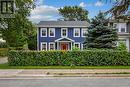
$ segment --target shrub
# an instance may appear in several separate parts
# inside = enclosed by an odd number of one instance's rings
[[[72,51],[79,51],[80,49],[80,48],[73,46],[72,49]]]
[[[8,47],[7,43],[3,42],[0,42],[0,48],[7,48]]]
[[[123,51],[121,50],[128,51],[126,45],[122,42],[120,42],[118,48],[117,46],[117,50]]]
[[[7,48],[0,48],[0,57],[2,57],[7,56],[8,50]]]
[[[9,65],[16,66],[103,66],[109,66],[126,65],[130,65],[130,53],[129,53],[125,51],[108,51],[102,50],[98,51],[96,50],[80,51],[38,51],[13,51],[13,50],[9,52],[8,61],[9,61]]]

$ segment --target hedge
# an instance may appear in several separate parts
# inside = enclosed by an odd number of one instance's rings
[[[130,53],[125,51],[110,51],[104,50],[100,51],[94,50],[96,51],[90,50],[86,51],[38,51],[10,51],[8,57],[8,59],[9,65],[14,66],[113,66],[124,65],[122,66],[130,65]]]
[[[4,57],[7,56],[8,52],[8,48],[0,48],[0,57]]]

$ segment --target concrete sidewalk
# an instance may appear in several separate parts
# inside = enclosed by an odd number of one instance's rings
[[[10,69],[8,70],[0,69],[0,78],[11,78],[20,77],[18,78],[23,77],[27,78],[30,77],[130,77],[130,69]]]

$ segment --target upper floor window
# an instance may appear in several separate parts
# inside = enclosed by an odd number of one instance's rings
[[[41,37],[47,37],[47,28],[41,28]]]
[[[55,28],[49,28],[49,37],[55,37]]]
[[[49,50],[55,50],[55,43],[49,43]]]
[[[80,43],[76,42],[78,43],[74,43],[74,47],[80,48]]]
[[[74,37],[80,37],[80,28],[75,28],[74,31]]]
[[[47,44],[48,43],[44,42],[42,43],[41,44],[41,50],[46,51],[47,49]]]
[[[14,1],[13,0],[11,1],[7,1],[9,0],[5,1],[7,0],[3,1],[0,1],[1,3],[0,2],[1,6],[1,13],[4,14],[11,14],[15,11],[13,9],[14,7]]]
[[[61,31],[61,37],[67,37],[68,32],[67,29],[67,28],[62,28]]]
[[[87,33],[88,33],[87,28],[83,28],[82,31],[82,37],[86,37]]]
[[[120,28],[119,32],[126,32],[126,23],[120,23],[120,27],[119,30]]]

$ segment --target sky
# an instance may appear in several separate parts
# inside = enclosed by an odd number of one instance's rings
[[[31,16],[29,18],[32,22],[37,23],[41,21],[55,21],[63,16],[59,15],[58,9],[61,8],[63,8],[65,6],[80,6],[89,11],[89,15],[88,15],[90,19],[97,15],[99,12],[100,11],[106,11],[110,9],[113,5],[114,4],[109,2],[107,3],[106,4],[106,0],[102,0],[102,2],[99,0],[37,0],[36,3],[36,8],[31,11]]]

